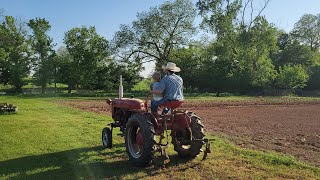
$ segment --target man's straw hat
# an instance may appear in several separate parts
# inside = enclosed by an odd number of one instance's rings
[[[164,66],[163,64],[162,69],[167,70],[174,72],[179,72],[182,70],[180,68],[176,66],[176,64],[172,62],[168,62],[166,66]]]

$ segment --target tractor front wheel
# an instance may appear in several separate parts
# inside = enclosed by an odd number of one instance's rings
[[[112,131],[108,128],[107,127],[103,129],[102,132],[102,141],[103,147],[111,149],[112,147]]]
[[[185,158],[193,158],[197,156],[201,151],[201,149],[203,145],[204,135],[205,137],[203,126],[200,120],[200,118],[193,113],[188,111],[187,115],[192,118],[191,119],[191,128],[173,130],[171,133],[172,139],[172,144],[174,145],[174,149],[178,154],[180,157]]]
[[[131,116],[128,121],[126,125],[125,136],[125,140],[126,150],[130,161],[139,166],[146,166],[150,165],[153,159],[153,150],[155,141],[154,140],[154,136],[155,132],[154,130],[154,126],[150,119],[146,116],[141,114],[136,114],[132,116]]]

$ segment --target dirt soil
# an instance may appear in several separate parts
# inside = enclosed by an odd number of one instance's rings
[[[187,109],[193,111],[202,118],[203,123],[209,132],[226,136],[239,146],[248,148],[264,150],[271,150],[292,155],[300,159],[316,166],[320,166],[320,103],[314,102],[292,102],[288,103],[284,102],[275,103],[258,101],[238,102],[189,101],[186,101],[180,109]],[[109,108],[105,101],[101,100],[70,100],[68,101],[62,101],[63,104],[84,110],[95,112],[101,114],[110,115],[111,113]]]

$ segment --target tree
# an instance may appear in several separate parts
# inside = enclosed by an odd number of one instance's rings
[[[277,76],[276,80],[276,84],[278,88],[289,89],[294,90],[296,89],[305,87],[307,82],[309,78],[309,76],[307,72],[303,67],[302,65],[284,65],[284,66],[279,68],[279,73]]]
[[[309,90],[320,89],[319,83],[320,75],[320,53],[317,51],[312,51],[309,46],[298,41],[294,35],[285,33],[280,33],[278,36],[278,44],[280,51],[274,54],[272,58],[273,62],[277,69],[286,65],[302,65],[307,72],[310,78],[308,81],[306,88]]]
[[[200,76],[200,72],[203,71],[202,65],[205,58],[204,57],[206,47],[201,44],[199,44],[195,46],[191,45],[187,48],[174,49],[170,55],[170,61],[171,61],[177,64],[182,70],[179,74],[183,78],[184,82],[184,88],[186,88],[186,90],[199,89],[199,86],[202,81],[202,77]]]
[[[311,90],[320,90],[320,65],[318,65],[312,68],[312,72],[310,76],[310,78],[307,84],[306,89]],[[318,54],[318,58],[320,59],[320,57]]]
[[[211,58],[209,58],[207,67],[211,67],[212,81],[216,82],[218,89],[223,90],[229,89],[229,87],[237,87],[245,93],[249,88],[268,88],[274,80],[276,72],[270,58],[270,54],[277,50],[276,32],[274,27],[264,17],[260,15],[267,6],[270,0],[265,0],[262,8],[256,13],[254,13],[255,8],[253,4],[254,0],[247,0],[243,5],[241,0],[199,0],[197,4],[199,11],[203,18],[202,27],[206,28],[216,34],[216,40],[213,44],[211,50]],[[250,9],[249,17],[245,17],[249,5]],[[247,23],[245,19],[250,19]],[[231,81],[233,85],[229,85]]]
[[[53,69],[54,71],[53,64],[53,59],[54,53],[52,40],[47,34],[48,31],[50,31],[51,27],[48,21],[44,19],[38,18],[34,19],[31,19],[28,24],[28,25],[31,29],[33,31],[33,35],[31,36],[32,46],[35,53],[33,57],[33,60],[35,68],[34,67],[35,72],[34,76],[36,80],[36,83],[40,85],[42,89],[42,93],[44,93],[47,86],[47,85],[53,77]]]
[[[291,33],[298,41],[303,43],[304,44],[309,46],[311,51],[318,51],[320,46],[320,14],[316,15],[308,14],[304,14],[296,24],[295,22],[294,28]]]
[[[153,7],[147,12],[137,13],[137,20],[132,23],[132,26],[125,25],[121,25],[120,31],[116,32],[114,39],[114,45],[117,50],[118,54],[122,54],[121,59],[138,59],[143,62],[152,61],[156,61],[156,69],[160,70],[162,65],[167,61],[172,50],[176,47],[181,47],[188,44],[188,41],[195,31],[193,24],[196,15],[196,11],[194,6],[190,0],[177,0],[173,2],[166,2],[158,7]]]
[[[239,76],[243,76],[247,80],[249,85],[256,88],[268,88],[274,80],[276,73],[274,66],[270,58],[270,54],[276,52],[278,48],[277,45],[276,32],[274,27],[263,17],[260,16],[255,18],[249,30],[242,31],[239,36],[239,45],[236,50],[236,58],[240,61],[234,64],[236,68]]]
[[[78,82],[77,76],[72,73],[74,73],[73,66],[73,61],[72,57],[69,53],[66,48],[62,47],[61,47],[56,51],[55,64],[55,82],[59,82],[64,83],[68,85],[68,93],[71,93],[72,89],[74,89],[75,82]]]
[[[0,78],[1,76],[0,82],[5,85],[9,84],[14,86],[16,92],[22,92],[22,86],[25,84],[24,79],[29,74],[30,68],[30,49],[26,39],[27,35],[27,32],[23,23],[18,21],[14,18],[10,16],[5,16],[4,20],[0,26]]]
[[[92,89],[91,82],[93,82],[95,77],[95,73],[97,69],[99,63],[101,63],[106,59],[109,54],[108,45],[108,41],[104,38],[97,34],[94,27],[85,28],[87,27],[82,27],[80,28],[74,28],[69,31],[65,34],[64,42],[69,53],[72,59],[68,59],[67,64],[68,71],[67,73],[69,78],[68,81],[69,89],[76,86],[81,85],[83,88]]]
[[[306,46],[299,43],[298,41],[294,40],[294,41],[287,43],[285,47],[277,54],[277,57],[275,57],[274,62],[276,66],[282,66],[286,64],[290,64],[295,65],[300,64],[306,66],[312,66],[313,56],[314,53]]]
[[[135,63],[133,64],[120,64],[115,61],[116,60],[109,59],[108,63],[104,64],[104,66],[100,66],[96,72],[96,79],[93,83],[94,88],[96,89],[109,91],[113,90],[113,91],[118,89],[119,83],[119,77],[121,74],[124,80],[123,83],[124,89],[129,90],[137,83],[141,80],[141,78],[139,74],[140,70],[141,67],[137,67]]]

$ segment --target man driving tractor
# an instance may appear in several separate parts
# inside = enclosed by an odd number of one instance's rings
[[[181,105],[183,98],[183,79],[174,73],[180,72],[180,68],[174,63],[168,61],[167,65],[162,67],[167,76],[161,79],[160,73],[154,73],[152,77],[153,81],[151,93],[159,96],[153,96],[151,103],[152,113],[148,112],[147,100],[146,103],[139,99],[129,98],[123,98],[122,81],[122,77],[120,77],[119,98],[115,98],[107,101],[112,111],[112,115],[114,122],[110,124],[111,128],[105,127],[102,132],[102,137],[103,147],[112,148],[112,129],[116,127],[120,127],[120,131],[124,134],[127,154],[130,161],[135,164],[141,166],[146,166],[151,164],[155,159],[155,153],[160,152],[163,162],[169,158],[166,150],[169,146],[169,132],[170,130],[171,142],[174,146],[174,150],[178,153],[179,157],[195,158],[202,150],[202,145],[206,145],[203,158],[204,160],[210,151],[209,139],[205,139],[204,126],[201,122],[200,117],[191,111],[175,109]],[[161,117],[157,111],[159,105],[165,108]],[[171,109],[171,113],[168,113],[167,108]]]
[[[151,110],[153,114],[157,115],[158,106],[167,102],[178,101],[180,101],[184,99],[183,94],[183,81],[181,77],[175,74],[176,72],[180,72],[182,70],[178,67],[177,67],[175,63],[169,62],[168,62],[166,66],[162,66],[163,71],[166,73],[166,76],[160,80],[159,84],[156,88],[151,90],[150,93],[155,94],[163,95],[163,97],[165,97],[158,101],[154,100],[151,101]]]

